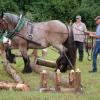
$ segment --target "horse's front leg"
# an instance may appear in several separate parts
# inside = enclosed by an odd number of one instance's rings
[[[32,72],[32,67],[31,69],[30,61],[29,57],[27,53],[27,48],[20,47],[20,49],[24,62],[24,68],[22,72],[24,73],[28,73]]]
[[[0,46],[0,51],[1,53],[0,54],[4,63],[8,63],[9,62],[6,57],[6,54],[4,44],[1,43]]]

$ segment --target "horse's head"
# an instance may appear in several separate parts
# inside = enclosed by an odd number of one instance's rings
[[[13,30],[16,26],[18,22],[19,18],[19,17],[13,14],[8,13],[4,13],[2,12],[0,16],[0,30],[5,30],[3,31],[8,30]]]
[[[0,15],[0,31],[6,30],[8,28],[8,24],[4,16],[4,15],[3,11]]]

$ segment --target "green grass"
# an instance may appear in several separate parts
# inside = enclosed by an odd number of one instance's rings
[[[15,65],[13,65],[16,70],[20,76],[21,76],[25,83],[29,84],[31,88],[32,89],[28,92],[15,91],[11,90],[8,91],[4,90],[0,90],[0,100],[100,100],[100,68],[100,64],[99,59],[100,61],[100,56],[98,56],[98,72],[96,73],[91,73],[91,74],[87,72],[91,69],[91,66],[92,62],[88,61],[87,58],[87,54],[85,53],[84,61],[83,62],[79,62],[77,58],[77,60],[76,67],[80,69],[82,74],[82,83],[84,87],[84,91],[85,91],[83,95],[73,93],[69,92],[71,93],[41,93],[37,91],[37,90],[39,86],[40,81],[39,80],[39,75],[33,72],[29,74],[22,74],[21,72],[23,68],[23,62],[22,58],[17,58],[17,64]],[[13,82],[14,82],[12,78],[10,78],[10,77],[5,71],[1,63],[0,65],[0,81]],[[49,49],[48,52],[47,59],[54,60],[58,57],[58,54],[53,51]],[[61,74],[65,77],[69,76],[68,75],[68,72]],[[54,86],[52,81],[50,80],[49,79],[49,84],[50,86]],[[51,69],[43,67],[45,69],[52,71],[54,71],[54,69]],[[41,50],[39,50],[39,54],[41,57]],[[33,58],[33,56],[31,59],[32,62]],[[13,51],[16,52],[18,51]],[[78,56],[77,57],[78,59]]]

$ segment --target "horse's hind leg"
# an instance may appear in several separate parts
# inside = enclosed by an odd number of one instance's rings
[[[55,48],[59,50],[60,56],[57,60],[56,63],[57,64],[56,69],[61,69],[59,70],[63,71],[63,67],[68,67],[66,66],[65,66],[66,58],[65,60],[64,52],[68,51],[67,50],[67,48],[65,48],[62,44],[58,44],[53,46],[55,47]],[[64,69],[65,69],[66,68],[64,68]]]
[[[30,61],[29,57],[27,53],[27,48],[23,47],[25,48],[21,47],[20,46],[20,50],[24,61],[24,66],[23,73],[28,73],[32,72],[32,69],[30,65]]]

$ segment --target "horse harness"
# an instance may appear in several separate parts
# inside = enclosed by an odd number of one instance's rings
[[[21,18],[23,17],[21,16],[14,30],[12,31],[5,31],[5,32],[2,36],[1,38],[4,38],[5,37],[9,39],[13,39],[16,35],[17,36],[24,39],[25,40],[36,45],[40,46],[42,45],[32,40],[33,37],[33,33],[32,35],[33,31],[33,27],[34,28],[33,24],[32,24],[29,22],[28,22],[31,26],[29,34],[25,37],[24,37],[19,33],[22,28],[24,27],[26,19],[25,21],[25,18]]]

